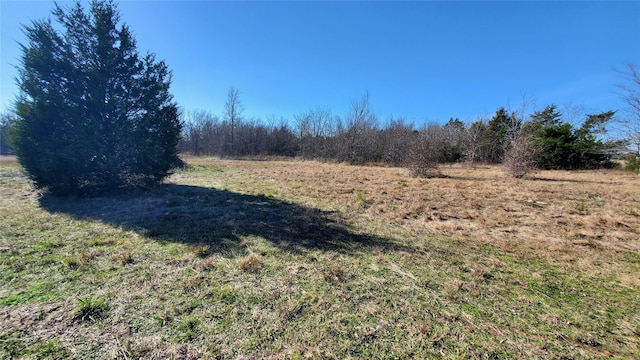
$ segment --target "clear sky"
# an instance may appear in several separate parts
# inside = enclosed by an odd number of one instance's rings
[[[220,115],[230,86],[238,88],[246,117],[260,118],[281,117],[289,118],[312,108],[323,107],[342,117],[347,113],[350,103],[368,93],[373,110],[383,122],[391,116],[405,118],[418,124],[427,121],[445,122],[452,116],[467,120],[491,116],[499,106],[518,107],[524,96],[538,108],[551,104],[578,106],[590,113],[623,108],[615,87],[622,79],[614,70],[629,62],[640,64],[640,2],[591,1],[587,2],[438,2],[416,1],[394,2],[324,2],[120,1],[119,7],[123,21],[132,29],[141,53],[153,52],[173,70],[172,94],[184,110],[202,109]],[[12,1],[0,0],[1,45],[0,92],[0,110],[9,108],[17,92],[14,79],[20,54],[17,42],[25,42],[19,25],[49,16],[53,1]],[[59,1],[65,7],[71,3]]]

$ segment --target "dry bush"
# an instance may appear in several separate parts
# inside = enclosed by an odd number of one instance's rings
[[[519,136],[511,145],[506,152],[504,156],[503,165],[504,170],[515,178],[522,178],[532,172],[536,169],[536,161],[540,151],[539,146],[529,136]]]
[[[433,177],[438,175],[438,155],[439,141],[433,132],[426,129],[415,136],[415,137],[409,148],[408,153],[406,158],[407,166],[416,177]]]

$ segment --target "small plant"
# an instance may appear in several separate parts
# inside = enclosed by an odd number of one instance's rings
[[[254,254],[251,254],[245,258],[240,262],[240,266],[242,270],[249,272],[257,272],[261,270],[262,266],[262,261],[258,256]]]
[[[75,318],[83,321],[88,319],[92,321],[95,321],[103,318],[108,310],[108,306],[104,298],[96,298],[89,296],[83,299],[81,298],[77,298],[78,306],[75,312]]]
[[[356,194],[356,198],[358,202],[360,208],[366,208],[367,206],[367,201],[364,192],[363,192],[359,190]]]

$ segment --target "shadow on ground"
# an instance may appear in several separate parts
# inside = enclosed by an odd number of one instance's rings
[[[243,251],[242,238],[248,236],[262,237],[277,247],[287,251],[300,252],[316,249],[352,253],[374,248],[393,250],[410,250],[387,239],[351,231],[339,213],[323,211],[302,206],[265,196],[246,195],[223,190],[183,185],[165,184],[151,191],[96,198],[66,198],[44,195],[40,200],[41,208],[53,213],[64,213],[81,220],[96,220],[161,241],[180,242],[191,245],[208,245],[211,252],[225,253]]]

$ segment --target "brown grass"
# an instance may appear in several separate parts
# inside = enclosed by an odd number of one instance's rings
[[[293,199],[302,204],[327,210],[337,210],[356,223],[360,220],[383,230],[389,223],[402,228],[409,234],[426,233],[450,236],[454,240],[469,241],[496,246],[513,253],[542,258],[552,263],[590,274],[617,275],[624,284],[635,287],[640,286],[640,274],[626,273],[618,263],[628,252],[640,254],[640,177],[631,173],[619,171],[541,171],[531,178],[515,179],[505,175],[499,166],[482,166],[471,168],[457,165],[441,167],[442,177],[423,179],[413,177],[408,170],[400,168],[353,166],[343,164],[286,161],[260,162],[225,160],[209,158],[189,158],[188,162],[201,165],[230,167],[242,169],[239,173],[223,175],[228,183],[229,176],[236,176],[237,190],[242,190],[243,178],[264,183],[264,192],[277,197]]]

